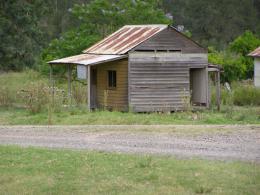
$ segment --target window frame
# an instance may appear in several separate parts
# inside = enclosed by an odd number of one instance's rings
[[[108,89],[112,89],[112,90],[116,89],[117,85],[117,71],[115,70],[108,70],[107,73],[107,83]]]

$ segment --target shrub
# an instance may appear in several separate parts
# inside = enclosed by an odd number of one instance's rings
[[[47,91],[46,87],[44,83],[32,83],[26,88],[28,89],[24,89],[19,92],[19,95],[22,99],[25,104],[27,109],[32,113],[38,113],[47,105],[49,98],[48,89]]]
[[[260,106],[260,89],[258,89],[252,86],[248,85],[241,85],[241,86],[235,89],[234,91],[233,100],[235,105],[242,106],[254,105],[255,106]]]
[[[13,97],[11,92],[9,88],[5,86],[0,86],[0,106],[11,106],[14,101],[14,97]]]
[[[52,93],[52,88],[51,88],[47,85],[45,83],[39,82],[37,83],[32,83],[28,85],[26,89],[20,90],[19,95],[23,101],[26,106],[27,110],[35,114],[47,109],[49,107],[53,111],[57,112],[61,110],[62,105],[64,101],[64,92],[58,88],[54,88]]]
[[[73,83],[72,88],[72,95],[73,99],[77,105],[79,105],[86,104],[87,102],[87,89],[86,85],[82,84],[77,82],[78,83]]]
[[[218,64],[222,66],[224,70],[224,71],[221,76],[221,79],[222,83],[245,79],[246,77],[246,73],[247,69],[244,57],[226,51],[222,52],[219,52],[215,51],[211,53],[209,53],[209,62],[214,64]]]
[[[234,93],[230,92],[222,86],[221,89],[221,104],[224,105],[232,105],[233,103],[233,94]],[[211,105],[216,105],[216,88],[215,86],[211,86]]]

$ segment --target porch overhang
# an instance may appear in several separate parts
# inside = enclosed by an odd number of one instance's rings
[[[63,65],[67,64],[82,65],[88,66],[89,65],[95,65],[99,64],[113,61],[123,59],[129,57],[126,55],[107,55],[89,54],[79,54],[81,55],[77,55],[64,58],[55,60],[48,62],[48,64],[53,65]]]

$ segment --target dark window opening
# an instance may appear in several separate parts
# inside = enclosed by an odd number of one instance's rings
[[[181,52],[181,50],[167,50],[170,52]]]
[[[108,73],[108,87],[111,88],[116,88],[116,71],[113,71],[109,70]]]
[[[141,52],[155,52],[155,50],[136,50],[134,51]]]

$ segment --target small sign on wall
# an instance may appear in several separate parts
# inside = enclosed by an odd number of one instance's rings
[[[87,79],[87,66],[81,65],[77,65],[77,78],[80,79]]]

